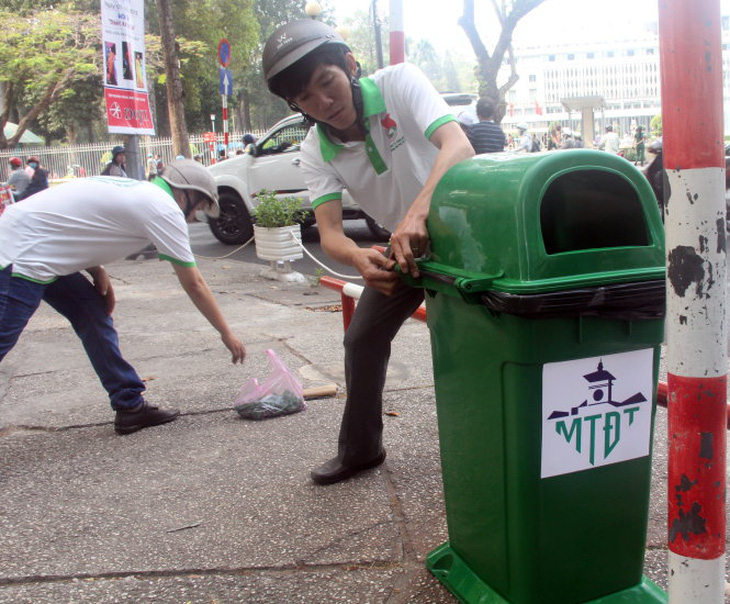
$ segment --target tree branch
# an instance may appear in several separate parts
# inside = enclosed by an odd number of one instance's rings
[[[70,68],[63,73],[59,79],[49,85],[40,99],[23,117],[19,122],[15,133],[7,142],[7,147],[15,147],[19,142],[23,134],[39,115],[48,108],[53,101],[57,99],[61,92],[69,87],[76,73],[73,68]]]
[[[490,58],[489,52],[483,43],[476,29],[474,21],[474,0],[463,0],[463,14],[458,21],[459,26],[463,29],[472,46],[479,63],[486,63]]]

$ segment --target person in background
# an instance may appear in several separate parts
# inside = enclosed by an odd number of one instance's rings
[[[147,179],[151,181],[158,175],[157,168],[157,163],[154,158],[152,153],[148,153],[147,158],[146,164],[147,170]]]
[[[20,201],[29,197],[49,187],[48,175],[48,171],[40,165],[40,160],[35,156],[31,156],[27,158],[27,164],[33,171],[29,184],[21,194],[15,196],[15,202]]]
[[[111,316],[116,303],[112,283],[102,264],[116,260],[152,240],[158,245],[160,259],[170,262],[182,287],[200,312],[218,332],[234,363],[243,362],[246,352],[244,345],[230,329],[211,291],[198,269],[191,249],[187,224],[199,209],[215,217],[219,211],[215,181],[207,170],[192,160],[181,160],[172,164],[152,182],[113,178],[95,177],[73,180],[41,192],[24,202],[10,205],[0,217],[0,362],[17,342],[25,326],[43,300],[68,319],[82,342],[92,365],[108,395],[115,414],[114,427],[117,434],[126,434],[174,420],[180,413],[150,405],[142,395],[146,387],[133,367],[123,358]],[[80,272],[89,273],[92,283]]]
[[[547,146],[547,150],[560,149],[562,145],[562,127],[560,124],[556,124],[552,130],[551,130]]]
[[[119,145],[112,148],[112,158],[111,160],[104,169],[101,174],[104,175],[127,178],[125,163],[125,148]]]
[[[448,106],[423,73],[414,65],[403,63],[381,69],[367,77],[360,77],[360,67],[347,45],[335,30],[320,21],[300,20],[282,25],[269,38],[263,50],[263,70],[270,91],[315,122],[301,146],[301,169],[315,213],[323,250],[332,258],[357,269],[366,285],[345,336],[345,367],[347,397],[335,456],[310,472],[314,483],[327,486],[384,463],[386,452],[383,446],[382,397],[392,341],[403,324],[424,300],[424,290],[406,286],[394,265],[417,279],[419,272],[416,259],[427,252],[429,241],[426,221],[435,187],[445,172],[459,161],[472,157],[474,150]],[[365,212],[392,232],[389,255],[358,245],[343,230],[342,194],[345,188]]]
[[[30,177],[23,168],[23,163],[21,159],[17,157],[11,157],[9,161],[11,173],[8,179],[7,184],[16,196],[22,194],[30,183],[31,179]]]
[[[634,146],[636,153],[636,158],[635,165],[643,166],[645,162],[645,149],[646,137],[643,130],[643,126],[639,125],[636,130],[634,137]]]
[[[527,126],[523,124],[519,124],[516,126],[519,132],[519,140],[517,146],[514,150],[516,152],[523,152],[530,153],[532,150],[532,139],[531,135],[527,131]]]
[[[605,133],[601,139],[598,148],[613,154],[619,154],[620,148],[620,142],[618,134],[613,131],[613,126],[610,124],[605,127]]]
[[[493,121],[494,105],[490,99],[483,97],[477,101],[476,112],[480,121],[467,127],[466,132],[469,139],[476,154],[500,152],[504,151],[505,143],[505,135],[501,127]]]

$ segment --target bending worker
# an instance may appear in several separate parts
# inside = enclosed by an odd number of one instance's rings
[[[115,429],[120,435],[174,420],[179,412],[160,409],[147,403],[141,394],[146,388],[135,370],[122,356],[111,317],[115,302],[113,288],[103,264],[120,259],[152,242],[158,248],[160,259],[170,261],[181,285],[198,309],[218,332],[234,363],[243,362],[246,352],[243,344],[230,329],[210,289],[197,268],[191,249],[186,221],[191,222],[197,209],[216,217],[218,211],[216,183],[206,169],[191,159],[171,163],[154,182],[109,177],[95,177],[80,179],[43,191],[20,203],[11,205],[0,217],[0,362],[14,346],[30,318],[43,299],[68,319],[79,337],[115,411]],[[93,284],[80,273],[84,270],[91,276]]]

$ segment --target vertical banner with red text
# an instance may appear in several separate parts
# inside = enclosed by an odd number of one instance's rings
[[[155,131],[149,104],[146,80],[146,64],[144,32],[144,0],[101,0],[104,78],[106,107],[109,133],[113,133],[154,135]]]

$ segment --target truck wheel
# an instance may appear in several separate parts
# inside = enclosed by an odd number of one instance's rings
[[[391,233],[390,231],[386,229],[369,216],[365,215],[365,219],[368,227],[371,233],[376,239],[378,241],[387,241],[390,239]]]
[[[209,220],[210,229],[216,238],[224,244],[239,245],[247,242],[253,235],[253,226],[249,212],[243,200],[235,193],[229,191],[221,194],[219,199],[220,211],[219,218]]]

